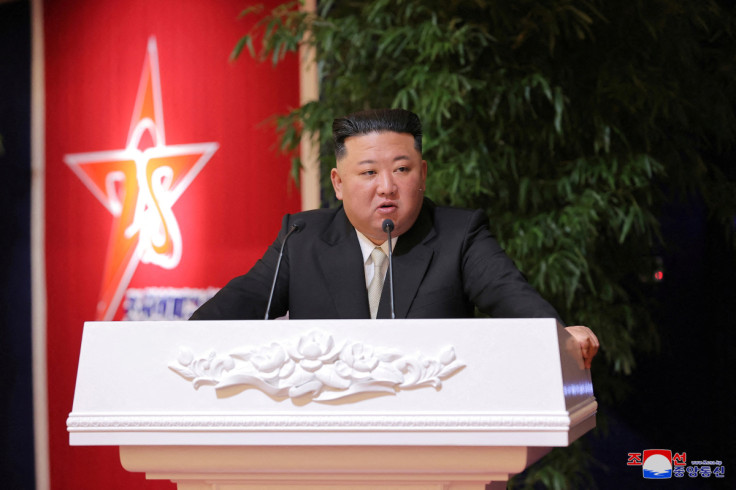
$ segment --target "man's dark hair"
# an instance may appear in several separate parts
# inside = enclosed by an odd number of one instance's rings
[[[421,121],[417,115],[407,110],[401,109],[374,109],[352,113],[344,117],[334,119],[332,128],[336,159],[339,160],[346,155],[345,139],[352,136],[368,134],[374,132],[387,132],[406,133],[412,135],[414,139],[414,146],[421,154],[422,148],[422,132]]]

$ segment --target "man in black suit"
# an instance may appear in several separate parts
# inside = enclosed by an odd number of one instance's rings
[[[281,246],[296,222],[299,229],[286,243],[269,314],[271,318],[289,313],[291,319],[366,318],[390,318],[389,286],[383,288],[388,250],[387,234],[382,227],[386,219],[392,220],[394,308],[396,318],[434,318],[473,317],[475,308],[495,317],[559,317],[555,309],[532,288],[489,232],[483,212],[437,206],[423,195],[427,173],[427,163],[421,156],[422,133],[419,118],[409,111],[393,109],[364,111],[336,119],[333,124],[337,168],[332,169],[331,178],[336,195],[343,205],[337,209],[321,209],[285,216],[278,238],[248,273],[235,278],[193,314],[192,319],[255,319],[264,317]],[[577,326],[566,329],[579,342],[587,368],[598,349],[598,340],[588,327]]]

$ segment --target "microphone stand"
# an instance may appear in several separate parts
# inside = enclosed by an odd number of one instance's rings
[[[305,224],[303,220],[297,218],[284,238],[281,246],[277,263],[269,296],[264,319],[268,321],[269,317],[270,309],[274,293],[284,249],[284,248],[288,239],[293,233],[301,230]]]
[[[387,233],[388,241],[388,248],[389,252],[388,254],[389,266],[388,273],[389,275],[391,318],[395,320],[394,297],[393,277],[392,252],[392,242],[391,233],[394,228],[394,224],[391,219],[387,219],[383,221],[382,226],[383,231]]]

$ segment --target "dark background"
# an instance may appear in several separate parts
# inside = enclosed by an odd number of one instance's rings
[[[27,0],[0,4],[0,132],[4,153],[0,150],[0,263],[0,487],[7,489],[31,489],[35,486],[32,399],[31,344],[30,199],[31,187],[30,146],[30,67],[31,53],[30,4]]]
[[[709,220],[703,203],[696,197],[669,204],[662,217],[664,245],[661,251],[663,262],[663,282],[653,285],[652,292],[659,304],[655,307],[661,345],[658,354],[639,359],[636,371],[630,376],[629,393],[621,405],[599,407],[609,434],[587,435],[596,459],[605,466],[594,468],[593,473],[597,486],[602,489],[639,488],[736,488],[734,463],[736,438],[733,419],[736,408],[732,355],[736,322],[736,260],[723,225]],[[696,477],[661,481],[643,480],[641,467],[626,465],[628,452],[641,452],[645,449],[669,449],[676,453],[687,452],[687,462],[695,460],[721,460],[725,467],[725,479]],[[734,156],[723,155],[724,161],[734,162]]]

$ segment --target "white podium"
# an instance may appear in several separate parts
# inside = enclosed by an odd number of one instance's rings
[[[145,472],[149,479],[170,479],[182,490],[298,489],[484,489],[490,481],[504,488],[506,480],[557,446],[565,446],[595,426],[596,405],[589,371],[583,368],[580,352],[567,332],[552,319],[455,319],[447,320],[372,320],[169,322],[92,322],[85,324],[73,408],[67,422],[71,445],[119,446],[123,466],[129,471]]]

